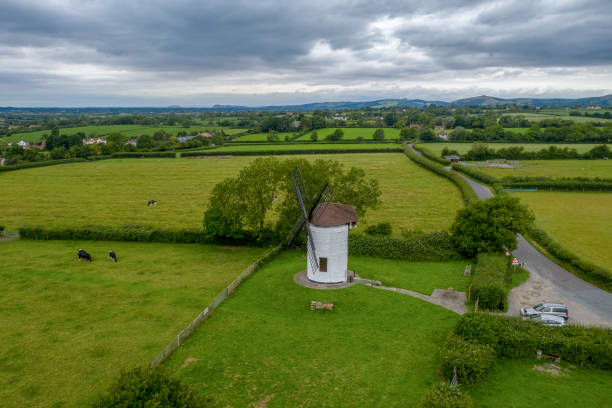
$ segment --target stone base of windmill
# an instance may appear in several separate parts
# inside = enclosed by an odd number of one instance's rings
[[[360,278],[356,275],[354,271],[349,270],[347,275],[352,278],[345,282],[335,283],[319,283],[311,281],[307,277],[307,270],[305,269],[296,273],[293,278],[296,283],[302,286],[314,289],[320,289],[324,290],[335,289],[340,289],[348,287],[358,283],[361,284],[378,285],[382,284],[379,282]]]

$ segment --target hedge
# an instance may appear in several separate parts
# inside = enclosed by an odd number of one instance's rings
[[[560,355],[564,361],[584,367],[592,367],[607,370],[612,370],[612,329],[590,328],[572,325],[557,327],[546,326],[535,322],[525,321],[518,317],[512,317],[498,316],[485,313],[467,313],[460,318],[454,332],[466,340],[473,341],[493,347],[497,356],[512,359],[535,359],[538,350],[542,350],[546,354]]]
[[[331,154],[354,153],[395,153],[404,151],[403,147],[391,147],[382,149],[378,148],[370,148],[358,149],[354,148],[334,149],[305,149],[283,150],[272,150],[250,151],[228,151],[192,152],[182,153],[182,157],[190,157],[223,156],[251,156],[274,155],[290,155],[313,154]]]
[[[478,201],[478,199],[475,193],[471,187],[461,176],[456,173],[448,171],[442,166],[439,164],[423,157],[414,152],[408,147],[403,152],[412,160],[419,165],[439,175],[448,179],[457,185],[462,194],[465,203],[468,204]]]
[[[377,235],[364,235],[356,233],[349,234],[349,243],[349,255],[368,256],[382,258],[407,260],[412,261],[432,261],[461,259],[461,257],[455,250],[450,237],[447,232],[434,232],[432,233],[414,233],[404,237],[397,237]]]
[[[279,142],[261,141],[249,141],[233,140],[230,142],[226,142],[224,146],[251,145],[276,145],[295,144],[299,145],[304,144],[365,144],[371,143],[376,144],[384,143],[393,144],[398,144],[402,142],[398,139],[372,140],[360,140],[354,139],[348,140],[333,141],[323,140],[314,141],[310,140],[288,141]]]
[[[501,181],[495,177],[489,175],[478,171],[468,166],[461,165],[456,163],[451,165],[453,170],[458,171],[474,179],[489,185],[492,185]]]
[[[413,148],[418,151],[424,156],[429,159],[437,162],[443,165],[447,166],[451,164],[451,161],[437,156],[433,153],[424,147],[417,144],[413,144]]]
[[[158,152],[116,152],[112,154],[112,158],[176,158],[176,151],[166,151],[164,152],[160,151]]]
[[[440,353],[442,368],[442,374],[444,378],[450,381],[453,376],[455,367],[458,381],[463,384],[473,384],[483,380],[491,370],[495,363],[495,354],[493,348],[487,345],[482,345],[472,341],[467,341],[458,336],[451,336],[444,345]]]
[[[509,257],[497,254],[478,254],[477,258],[477,262],[472,273],[472,299],[478,299],[479,308],[490,310],[499,310],[499,303],[506,300],[506,283],[512,272],[509,262]]]
[[[61,164],[80,162],[85,162],[86,160],[82,158],[69,158],[71,159],[50,160],[38,162],[33,162],[17,164],[5,166],[0,167],[0,172],[31,168],[49,166]]]
[[[546,232],[532,225],[526,234],[535,241],[553,256],[577,269],[580,273],[604,286],[608,290],[612,290],[612,272],[585,261],[553,240]]]
[[[504,182],[502,183],[505,188],[534,188],[555,191],[612,191],[612,182],[608,181],[601,181],[561,180],[552,180],[535,181],[509,182],[511,183]]]
[[[449,383],[445,382],[441,382],[434,385],[422,399],[419,405],[420,408],[473,408],[474,405],[472,399],[466,394],[460,391],[459,387],[451,387]]]

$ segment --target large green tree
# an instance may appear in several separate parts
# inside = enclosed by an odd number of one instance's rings
[[[452,239],[458,251],[465,256],[471,257],[481,252],[498,252],[506,249],[513,250],[517,247],[516,233],[523,233],[534,220],[532,212],[525,206],[521,204],[518,198],[504,195],[500,195],[471,205],[459,211],[451,230]]]

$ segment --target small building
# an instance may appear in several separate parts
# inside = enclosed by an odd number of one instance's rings
[[[46,141],[42,141],[37,143],[36,143],[29,146],[30,149],[37,149],[42,151],[45,147],[46,145]]]
[[[420,128],[423,126],[420,124],[413,123],[415,124],[410,124],[410,128]]]
[[[434,128],[436,130],[444,130],[445,128],[445,126],[443,125],[435,125]]]
[[[17,141],[17,145],[25,149],[27,149],[29,145],[30,144],[26,141],[22,140],[18,142]]]
[[[338,115],[336,115],[331,118],[334,120],[338,120],[345,121],[348,119],[344,116]]]
[[[452,163],[458,163],[461,159],[462,158],[458,155],[446,155],[442,157],[447,160],[448,160]]]
[[[124,144],[129,145],[136,146],[137,144],[137,139],[130,139]]]
[[[444,140],[448,140],[449,134],[445,131],[441,131],[436,134],[436,136]]]
[[[295,128],[298,128],[300,126],[301,122],[302,121],[296,120],[292,122],[292,126]]]
[[[197,135],[200,136],[208,138],[212,138],[212,134],[208,132],[202,132]]]
[[[183,143],[191,140],[195,138],[195,136],[180,136],[176,138],[179,143]]]
[[[42,126],[39,124],[32,124],[27,127],[29,128],[38,128]]]
[[[106,144],[107,142],[108,141],[104,138],[100,137],[91,137],[93,138],[88,138],[82,139],[82,144],[85,145],[102,144]]]
[[[18,125],[9,125],[8,128],[9,130],[18,129],[21,127]]]

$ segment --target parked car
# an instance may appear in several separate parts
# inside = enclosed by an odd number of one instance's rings
[[[561,316],[546,314],[535,314],[530,317],[530,320],[544,325],[551,326],[562,326],[566,324],[566,320]]]
[[[521,314],[524,318],[528,318],[534,315],[542,314],[546,314],[558,316],[562,317],[566,320],[569,318],[567,305],[560,303],[542,303],[529,308],[521,308]]]

